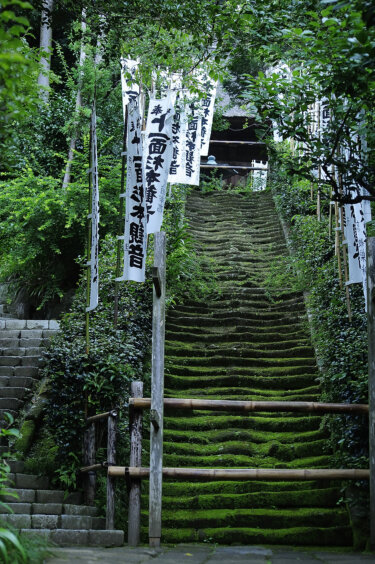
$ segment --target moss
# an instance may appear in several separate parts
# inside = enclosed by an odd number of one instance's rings
[[[20,430],[20,437],[16,441],[14,445],[14,449],[19,453],[21,453],[21,455],[25,455],[31,447],[35,432],[36,428],[36,423],[32,420],[27,420],[22,423]]]
[[[40,433],[29,452],[28,456],[25,460],[25,471],[34,474],[42,474],[52,476],[56,468],[55,458],[57,453],[57,448],[54,441],[45,428],[42,428]]]

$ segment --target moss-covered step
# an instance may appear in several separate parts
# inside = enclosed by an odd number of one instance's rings
[[[169,311],[166,328],[165,397],[255,400],[317,401],[319,397],[319,374],[311,342],[303,298],[295,289],[294,281],[272,295],[266,286],[274,264],[287,254],[287,248],[271,196],[266,192],[243,196],[222,191],[205,194],[195,190],[189,196],[187,207],[191,235],[208,271],[216,271],[217,291],[211,296],[193,300],[186,300]],[[162,542],[192,542],[292,544],[301,546],[351,546],[353,538],[346,509],[337,505],[340,495],[340,484],[323,481],[289,482],[239,481],[204,481],[193,478],[189,481],[164,480]],[[167,408],[164,417],[164,465],[180,467],[232,468],[239,467],[279,468],[330,467],[332,455],[327,448],[326,432],[320,416],[296,413],[241,413],[196,410],[192,412]],[[142,517],[144,540],[147,536],[147,482],[145,480]],[[144,440],[144,464],[148,464],[147,457],[149,442]]]

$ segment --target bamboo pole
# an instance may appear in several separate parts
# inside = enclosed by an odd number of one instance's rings
[[[326,403],[308,402],[266,401],[242,401],[220,400],[183,399],[177,398],[164,398],[164,408],[171,407],[178,409],[215,410],[236,411],[254,412],[257,411],[282,411],[299,412],[322,413],[367,414],[369,409],[367,404]],[[151,408],[151,398],[130,398],[129,404],[135,408],[140,409]]]
[[[93,464],[89,466],[81,467],[80,470],[81,473],[85,473],[98,470],[105,468],[102,463],[96,463],[98,464]]]
[[[163,446],[164,368],[165,315],[166,256],[166,236],[164,231],[154,234],[154,270],[153,279],[154,283],[153,296],[152,347],[152,362],[150,428],[150,465],[149,496],[149,546],[154,547],[160,546],[161,530],[162,482]]]
[[[367,237],[367,316],[368,338],[368,374],[369,412],[369,454],[370,476],[370,540],[371,548],[375,549],[375,237]]]
[[[345,288],[346,300],[349,322],[352,322],[352,317],[350,297],[348,282],[349,280],[348,264],[347,251],[347,242],[345,241],[344,230],[344,212],[343,207],[344,206],[340,205],[341,223],[341,229],[343,241],[342,245],[343,249],[343,264],[344,268]]]
[[[84,500],[86,505],[94,505],[96,485],[96,476],[94,466],[96,466],[95,461],[95,424],[91,423],[84,433],[84,464],[89,468],[85,470],[86,475],[84,481]]]
[[[339,226],[339,215],[338,204],[339,203],[335,202],[335,226],[336,224],[335,231],[335,249],[337,257],[338,264],[338,268],[339,284],[341,290],[343,287],[342,273],[341,256],[340,242],[340,238],[339,234],[341,230]]]
[[[113,417],[117,417],[117,410],[113,410],[99,414],[94,415],[87,418],[86,421],[87,424],[103,419],[107,418],[111,416]]]
[[[248,469],[244,468],[240,469],[228,469],[178,468],[173,468],[163,467],[163,477],[180,478],[196,478],[214,480],[262,480],[293,481],[316,480],[369,480],[369,469]],[[108,468],[108,472],[111,476],[122,477],[127,474],[131,477],[146,478],[150,475],[150,469],[142,467],[131,467],[113,466]]]
[[[118,218],[118,235],[116,253],[116,279],[121,276],[121,254],[122,240],[119,238],[123,235],[124,229],[124,221],[125,199],[125,188],[126,184],[125,179],[127,156],[126,158],[127,142],[127,133],[128,111],[128,107],[126,107],[123,137],[122,162],[121,171],[120,203]],[[117,328],[118,318],[119,285],[120,283],[117,279],[115,282],[114,311],[114,328]]]
[[[115,465],[116,461],[116,424],[117,412],[113,412],[108,416],[107,427],[107,461],[108,467]],[[106,530],[114,530],[115,504],[115,485],[113,477],[107,475],[106,520]]]
[[[90,127],[89,158],[89,183],[88,204],[87,231],[87,248],[86,255],[87,259],[86,274],[86,301],[85,324],[86,348],[86,354],[89,353],[90,344],[89,327],[90,318],[89,311],[86,310],[90,305],[90,293],[91,271],[90,260],[91,262],[91,249],[92,227],[91,213],[92,203],[92,194],[93,172],[92,146],[93,140],[93,122],[91,117]]]
[[[138,478],[133,478],[130,484],[128,509],[128,542],[129,546],[138,546],[140,542],[141,503],[141,480]],[[141,467],[142,461],[142,410],[134,406],[130,411],[130,465],[133,467]],[[131,391],[132,399],[142,398],[143,394],[143,382],[139,381],[131,382]]]

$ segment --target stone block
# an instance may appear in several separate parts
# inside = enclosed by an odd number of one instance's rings
[[[14,367],[12,366],[0,366],[0,376],[12,376],[14,373]]]
[[[30,474],[25,474],[17,473],[15,481],[17,488],[30,489],[38,490],[36,489],[46,490],[49,486],[49,481],[48,477],[42,476],[38,476]]]
[[[92,517],[88,516],[76,515],[66,515],[62,514],[61,517],[61,529],[74,529],[76,530],[81,529],[90,529],[92,524]]]
[[[26,324],[27,322],[26,320],[12,319],[7,319],[5,323],[5,325],[6,329],[15,330],[21,330],[26,328]]]
[[[0,330],[0,338],[3,339],[12,339],[17,340],[20,338],[21,330],[16,329],[18,330],[2,329],[4,330]]]
[[[4,517],[4,519],[3,519],[7,524],[19,529],[24,528],[29,528],[31,525],[31,516],[27,514],[6,514],[8,515],[4,515],[0,516],[0,519]]]
[[[31,489],[17,489],[10,488],[8,491],[9,495],[5,495],[3,501],[8,502],[13,502],[18,498],[18,501],[22,503],[33,503],[35,500],[35,490]],[[13,495],[10,495],[15,493],[18,497],[16,499]]]
[[[10,465],[11,472],[15,473],[20,472],[18,473],[22,473],[24,468],[24,462],[22,461],[14,460],[10,460],[12,461],[8,461],[9,467]]]
[[[8,386],[9,382],[9,377],[7,376],[0,376],[0,388],[4,388],[4,387]]]
[[[21,363],[21,357],[7,356],[0,356],[0,366],[6,367],[11,366],[9,367],[14,367],[20,365]]]
[[[34,366],[38,367],[41,363],[40,362],[40,355],[36,355],[38,356],[24,356],[20,358],[22,366]],[[1,358],[0,356],[0,360],[1,362]]]
[[[6,323],[5,319],[0,319],[0,328],[1,330],[5,329],[6,325]]]
[[[0,397],[5,398],[23,398],[23,397],[25,393],[25,388],[21,387],[14,387],[9,386],[5,387],[0,387]]]
[[[63,505],[60,503],[33,503],[31,509],[32,514],[36,514],[55,515],[61,515],[63,510]]]
[[[97,515],[97,508],[93,506],[82,505],[68,504],[64,504],[63,508],[64,512],[64,514],[69,515],[84,515],[94,517]]]
[[[22,400],[21,400],[17,398],[1,398],[0,396],[0,409],[8,411],[17,411],[23,404]]]
[[[46,504],[50,503],[55,504],[55,503],[60,504],[63,502],[64,496],[64,492],[59,490],[51,490],[38,489],[36,492],[36,497],[35,499],[36,503]]]
[[[10,338],[4,338],[0,337],[0,347],[1,349],[10,348],[17,348],[19,345],[19,340],[18,338],[14,338],[8,337]]]
[[[8,385],[12,387],[18,387],[31,388],[33,384],[36,380],[30,377],[16,376],[12,376],[8,378]]]
[[[51,331],[52,330],[58,331],[60,327],[60,325],[59,321],[55,320],[49,320],[49,324],[48,327]]]
[[[78,492],[72,492],[74,493],[69,493],[64,499],[64,503],[69,504],[73,504],[77,505],[82,503],[82,493]]]
[[[51,532],[51,541],[60,546],[74,546],[78,545],[83,546],[87,545],[89,540],[88,531],[84,530],[75,530],[61,529],[57,529]]]
[[[39,347],[43,345],[43,339],[41,338],[21,338],[19,341],[19,346],[22,347]]]
[[[38,339],[42,338],[43,332],[43,330],[31,329],[25,329],[20,332],[20,338],[23,339]]]
[[[31,524],[32,528],[41,529],[57,529],[59,522],[59,516],[57,515],[35,514],[31,515]]]
[[[14,376],[18,376],[37,377],[38,375],[38,371],[39,371],[38,367],[32,366],[16,366],[18,367],[14,367]]]
[[[21,529],[20,532],[22,536],[31,536],[33,537],[38,536],[43,538],[47,541],[50,537],[51,535],[51,530],[47,529],[36,529],[24,528],[26,529]]]
[[[8,502],[7,505],[9,508],[11,513],[16,514],[23,514],[30,515],[31,513],[32,504],[30,503],[26,503]],[[6,513],[6,511],[4,511],[4,508],[0,509]]]
[[[43,330],[43,338],[50,338],[57,334],[59,332],[56,330],[48,329],[44,329],[46,330]]]
[[[25,348],[17,347],[6,347],[8,348],[3,348],[2,351],[4,356],[24,356],[25,354]]]
[[[39,330],[48,329],[49,321],[47,320],[27,320],[26,323],[26,328],[29,329],[37,329]]]
[[[90,546],[100,546],[109,547],[122,546],[124,543],[124,532],[119,530],[89,530],[88,533],[88,542]]]

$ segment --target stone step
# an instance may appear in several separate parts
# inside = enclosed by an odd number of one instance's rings
[[[7,513],[0,513],[0,520],[18,529],[28,528],[35,529],[79,529],[83,530],[96,529],[96,530],[105,528],[105,519],[101,518],[84,515],[45,514],[25,514],[17,513],[13,514]]]
[[[33,529],[27,528],[25,529],[21,529],[21,535],[28,536],[33,536],[38,535],[47,540],[59,546],[96,546],[113,547],[122,546],[124,543],[124,532],[121,530],[94,530],[96,529],[84,530],[54,529],[55,530],[45,529]]]
[[[20,503],[31,503],[29,504],[38,503],[43,504],[54,503],[61,504],[61,503],[77,505],[81,504],[82,500],[82,494],[79,492],[75,492],[65,495],[65,492],[60,490],[25,488],[16,488],[12,487],[7,489],[8,495],[3,496],[2,501]],[[49,479],[41,476],[41,480],[47,480]]]
[[[6,387],[0,387],[0,398],[15,398],[22,399],[27,391],[29,391],[24,387],[12,387],[8,386]]]

